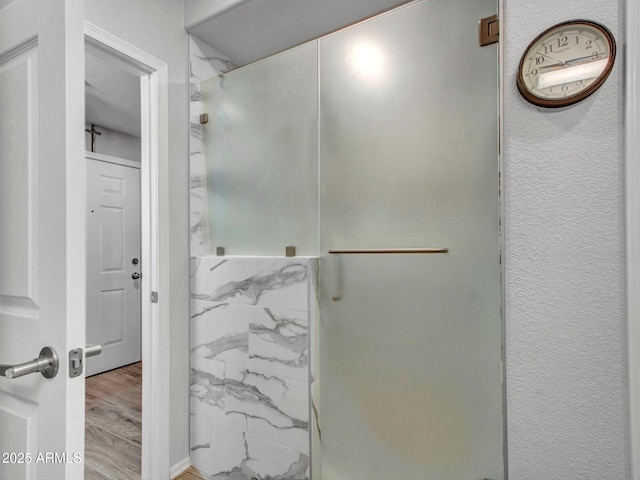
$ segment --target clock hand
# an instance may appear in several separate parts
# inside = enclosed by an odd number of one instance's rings
[[[550,68],[567,65],[567,64],[571,64],[587,59],[597,59],[599,54],[597,55],[591,54],[591,55],[565,60],[555,64],[539,66],[538,69],[545,69]]]
[[[561,63],[557,63],[549,65],[541,66],[537,67],[538,70],[542,69],[546,69],[551,68],[562,66],[566,63],[564,62],[559,62]]]
[[[597,58],[601,55],[600,54],[596,52],[597,53],[586,56],[576,58],[567,60],[563,62],[564,64],[569,63],[575,63],[575,62],[591,58],[594,59],[599,59]]]
[[[560,65],[564,64],[564,62],[555,58],[552,57],[546,54],[540,53],[541,52],[537,53],[542,56],[546,57],[554,61],[559,62]]]

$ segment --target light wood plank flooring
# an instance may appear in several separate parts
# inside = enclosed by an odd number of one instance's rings
[[[85,472],[85,480],[139,480],[141,475],[140,471],[141,449],[142,363],[136,363],[131,365],[90,377],[86,379]],[[179,476],[174,480],[207,480],[192,467]]]
[[[142,400],[142,363],[134,364],[87,378],[86,385],[85,464],[85,480],[139,480],[141,476],[141,422]]]
[[[201,476],[197,470],[192,467],[186,471],[179,476],[174,479],[175,480],[205,480],[205,477]]]

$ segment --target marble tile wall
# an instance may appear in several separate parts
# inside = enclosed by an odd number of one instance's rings
[[[222,54],[207,44],[192,36],[189,36],[190,74],[190,220],[191,256],[205,255],[211,252],[209,237],[209,216],[206,174],[206,165],[204,151],[204,128],[199,122],[199,117],[202,112],[201,93],[201,82],[221,74],[237,66]]]
[[[192,259],[191,296],[191,457],[192,465],[217,480],[252,480],[256,479],[303,480],[310,478],[310,424],[312,418],[309,393],[313,378],[310,374],[310,332],[314,327],[309,320],[314,318],[317,263],[316,259],[302,258],[201,256]]]

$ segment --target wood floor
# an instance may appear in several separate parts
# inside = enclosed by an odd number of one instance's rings
[[[142,364],[140,362],[128,366],[90,377],[86,379],[86,392],[85,451],[85,480],[141,480],[141,422],[142,400]],[[193,467],[178,476],[175,480],[206,480]]]
[[[192,467],[186,471],[179,476],[174,479],[175,480],[205,480],[205,477],[201,476],[197,470]]]
[[[85,466],[85,480],[139,480],[141,476],[141,422],[142,400],[142,363],[138,363],[87,378],[86,383]]]

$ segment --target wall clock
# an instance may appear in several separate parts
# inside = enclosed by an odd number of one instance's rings
[[[544,31],[531,42],[521,57],[517,78],[517,85],[521,94],[527,101],[542,107],[563,107],[581,101],[593,93],[603,84],[613,68],[616,52],[616,45],[613,35],[606,27],[596,22],[585,20],[572,20],[555,25]]]

